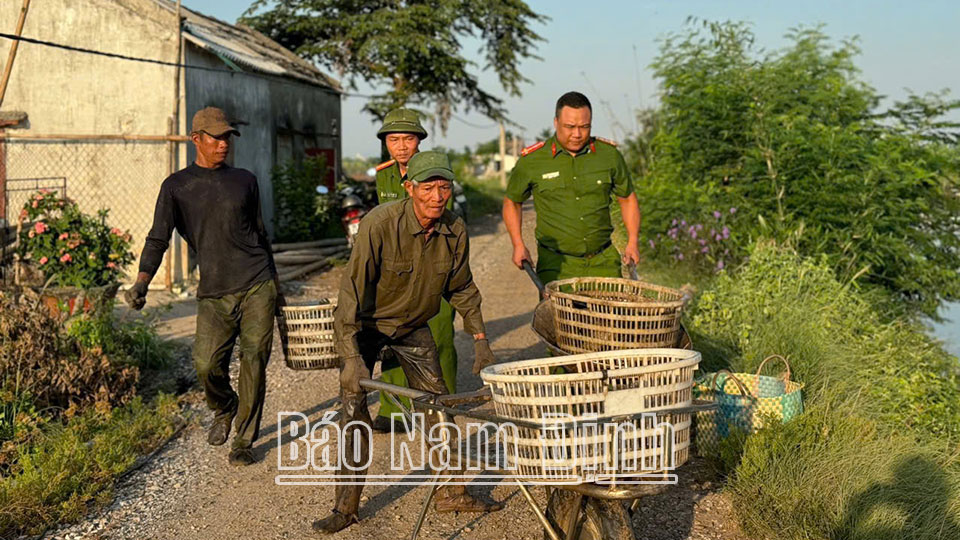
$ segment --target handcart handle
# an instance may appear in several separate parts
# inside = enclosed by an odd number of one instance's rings
[[[539,291],[541,298],[546,297],[546,290],[544,285],[536,273],[531,264],[528,260],[524,259],[522,262],[522,266],[523,268]]]

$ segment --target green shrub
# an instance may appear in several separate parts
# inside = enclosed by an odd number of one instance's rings
[[[180,409],[174,397],[162,395],[151,405],[144,404],[138,397],[126,405],[108,412],[91,410],[72,419],[63,427],[51,425],[43,436],[32,445],[18,447],[16,464],[10,473],[0,479],[0,537],[8,538],[23,534],[37,534],[53,525],[77,520],[93,508],[101,506],[109,501],[114,480],[133,465],[138,457],[153,450],[175,431]]]
[[[322,185],[328,169],[325,159],[322,155],[303,159],[300,163],[292,160],[276,166],[272,174],[273,195],[275,212],[275,239],[280,242],[291,242],[306,241],[322,238],[331,223],[336,221],[334,213],[328,206],[334,194],[319,195],[316,190],[318,186]]]
[[[76,340],[79,345],[87,349],[97,349],[110,356],[112,361],[150,369],[166,368],[170,364],[175,346],[159,337],[155,329],[155,313],[148,313],[143,317],[138,317],[131,320],[117,320],[112,309],[108,308],[94,316],[85,315],[71,322],[68,331],[69,336]]]
[[[878,108],[880,96],[862,80],[854,62],[858,51],[853,40],[834,44],[818,28],[790,31],[788,48],[770,53],[761,52],[746,24],[737,23],[704,23],[684,34],[667,37],[653,66],[662,88],[661,108],[649,120],[651,128],[626,148],[640,147],[631,161],[641,163],[648,172],[636,185],[644,217],[643,244],[666,242],[676,220],[707,225],[716,211],[726,216],[731,235],[722,248],[730,251],[723,264],[745,257],[756,238],[768,237],[792,244],[801,254],[824,258],[843,283],[856,278],[865,285],[883,292],[885,310],[934,316],[941,301],[960,298],[960,214],[958,126],[942,119],[960,107],[960,102],[936,96],[914,97],[885,111]],[[661,252],[666,258],[678,254],[671,244]],[[739,209],[734,217],[723,214],[730,208]]]

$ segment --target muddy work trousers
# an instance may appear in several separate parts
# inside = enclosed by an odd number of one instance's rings
[[[234,416],[235,437],[232,448],[250,448],[257,437],[264,403],[266,384],[266,370],[272,346],[276,297],[278,293],[273,280],[256,283],[247,290],[214,298],[203,298],[198,301],[197,329],[193,351],[193,361],[208,406],[219,417],[226,415]],[[238,393],[231,387],[229,373],[232,350],[239,339],[240,367]]]
[[[439,313],[427,322],[433,337],[437,350],[445,384],[448,393],[456,393],[458,360],[457,353],[454,342],[454,323],[455,313],[451,305],[446,300],[441,299]],[[385,358],[381,365],[381,381],[403,387],[409,387],[403,370],[396,361],[391,358]],[[378,416],[389,418],[400,411],[388,398],[385,394],[381,392]],[[410,408],[410,400],[406,398],[400,398],[400,402],[406,407]]]
[[[443,378],[436,346],[430,329],[425,326],[399,339],[392,339],[374,330],[364,329],[357,336],[360,353],[366,366],[372,374],[377,361],[395,360],[403,370],[411,388],[438,395],[446,394],[447,389]],[[344,459],[350,466],[355,468],[368,461],[370,450],[369,431],[355,425],[346,431],[344,427],[351,422],[362,422],[369,427],[371,419],[366,402],[366,392],[354,393],[341,387],[340,396],[342,406],[339,424],[343,434]],[[363,485],[348,485],[337,483],[335,491],[335,510],[343,514],[357,514]],[[341,466],[337,476],[349,476],[349,481],[362,481],[367,469],[353,470]],[[437,421],[437,414],[429,413],[423,415],[427,429]]]

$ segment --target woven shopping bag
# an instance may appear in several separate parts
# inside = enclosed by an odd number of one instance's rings
[[[743,373],[732,373],[726,369],[703,375],[696,380],[693,390],[694,398],[716,402],[718,409],[697,413],[696,440],[698,451],[702,454],[714,454],[720,441],[735,433],[750,434],[762,428],[766,422],[786,422],[802,412],[802,384],[790,380],[790,366],[786,359],[779,355],[773,355],[763,360],[755,374]],[[782,361],[785,367],[781,375],[776,377],[760,374],[767,362],[774,359]]]

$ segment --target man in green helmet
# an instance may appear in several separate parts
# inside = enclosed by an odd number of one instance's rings
[[[408,195],[404,185],[407,178],[407,166],[410,160],[419,150],[419,143],[429,135],[420,122],[419,113],[410,109],[401,108],[390,111],[385,117],[383,124],[376,136],[384,143],[392,159],[377,166],[376,183],[379,204],[405,199]],[[454,343],[454,310],[445,300],[441,300],[440,311],[428,324],[434,338],[439,355],[443,378],[449,393],[456,393],[456,385],[458,359]],[[393,428],[402,429],[403,424],[391,422],[391,415],[401,411],[381,393],[379,413],[371,425],[375,431],[388,432]],[[408,381],[398,362],[392,360],[381,363],[382,381],[392,384],[407,387]],[[452,197],[446,206],[452,210]],[[404,398],[403,402],[409,407],[408,400]]]

